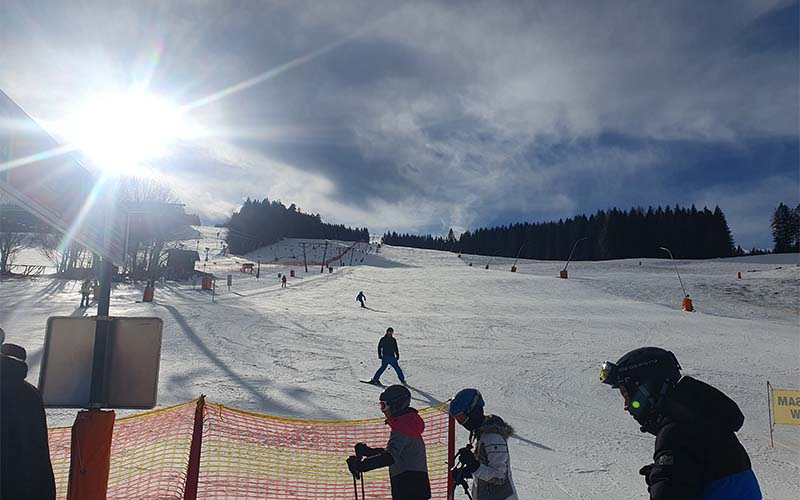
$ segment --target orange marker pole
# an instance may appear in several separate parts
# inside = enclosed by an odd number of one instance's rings
[[[115,411],[104,411],[94,409],[80,411],[77,416],[72,428],[70,465],[67,500],[106,500],[108,480],[110,468],[111,444],[115,419]]]

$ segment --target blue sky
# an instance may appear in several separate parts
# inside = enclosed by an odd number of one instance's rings
[[[336,223],[369,227],[374,234],[389,230],[439,234],[490,225],[556,219],[606,208],[657,205],[719,205],[725,212],[737,243],[747,248],[772,246],[768,220],[777,203],[800,203],[798,2],[730,0],[725,2],[555,1],[460,2],[300,1],[41,2],[9,0],[0,19],[0,87],[43,124],[62,119],[77,103],[105,90],[140,84],[179,103],[204,103],[192,108],[190,118],[212,134],[174,146],[170,154],[151,163],[192,211],[200,213],[205,222],[220,222],[247,197],[278,199]],[[207,102],[205,98],[243,81],[241,90]]]

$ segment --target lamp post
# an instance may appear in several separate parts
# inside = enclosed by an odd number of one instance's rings
[[[566,279],[568,278],[568,275],[567,268],[570,262],[576,248],[581,241],[586,240],[589,238],[587,237],[582,237],[575,242],[569,256],[564,268],[560,273],[560,277]]]
[[[677,275],[684,295],[684,297],[688,297],[688,294],[687,294],[683,284],[676,264],[675,263],[674,258],[671,252],[668,248],[664,247],[660,247],[660,249],[666,251],[669,255],[671,259],[675,269]]]
[[[514,263],[513,263],[511,268],[511,272],[516,272],[517,268],[516,265],[520,255],[523,248],[527,243],[528,242],[523,242],[519,249],[516,257]]]

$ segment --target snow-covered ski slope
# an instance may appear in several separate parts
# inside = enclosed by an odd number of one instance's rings
[[[556,278],[564,263],[519,260],[517,273],[508,272],[514,259],[495,259],[484,269],[490,258],[385,246],[377,253],[363,249],[352,266],[335,264],[333,273],[274,262],[273,249],[280,257],[298,242],[285,242],[244,257],[225,257],[211,249],[206,268],[218,276],[216,298],[188,284],[158,284],[154,303],[142,303],[140,286],[118,284],[112,292],[112,315],[157,316],[165,320],[158,406],[176,404],[205,393],[211,400],[247,410],[303,419],[357,419],[381,416],[376,402],[381,389],[357,382],[370,377],[378,366],[376,344],[388,325],[393,327],[416,407],[442,402],[464,387],[480,388],[490,411],[506,418],[518,432],[510,442],[513,473],[522,499],[646,499],[646,486],[637,469],[651,460],[653,437],[639,432],[637,424],[623,411],[619,393],[598,382],[599,365],[637,346],[654,345],[674,350],[686,373],[715,385],[736,400],[747,417],[740,435],[767,499],[795,499],[800,485],[800,436],[797,428],[776,426],[774,449],[769,446],[766,381],[780,388],[800,388],[800,270],[796,255],[675,262],[698,313],[680,312],[681,289],[671,260],[654,259],[570,263],[568,280]],[[55,315],[82,315],[78,282],[43,278],[0,281],[0,321],[10,341],[29,348],[29,381],[37,382],[46,318]],[[50,426],[71,424],[75,410],[47,410]],[[243,261],[253,262],[262,257],[261,279],[236,271]],[[213,248],[217,228],[201,228],[207,239],[185,245]],[[283,290],[276,275],[292,269],[297,273]],[[370,309],[361,309],[354,296],[363,289]],[[397,383],[391,368],[381,378],[385,384]],[[458,446],[466,444],[467,435],[459,427]],[[224,284],[227,273],[234,277],[230,292]]]

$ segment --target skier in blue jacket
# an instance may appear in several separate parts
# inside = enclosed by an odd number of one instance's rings
[[[681,377],[679,364],[673,353],[656,347],[643,347],[627,353],[615,363],[607,361],[602,365],[600,377],[602,382],[619,389],[624,401],[624,407],[640,425],[642,431],[656,435],[653,463],[645,466],[639,471],[647,484],[651,500],[761,500],[762,496],[747,453],[735,435],[744,422],[744,417],[735,402],[714,387],[688,376]]]

